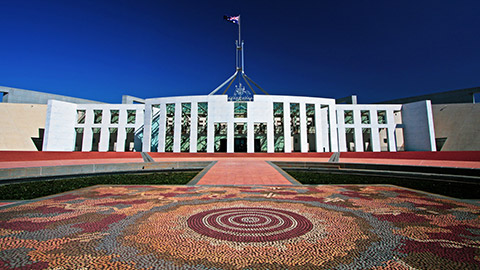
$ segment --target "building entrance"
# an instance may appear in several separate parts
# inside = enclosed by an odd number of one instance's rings
[[[247,138],[235,138],[234,141],[234,152],[247,152]]]
[[[215,128],[214,147],[214,151],[217,152],[226,152],[227,150],[227,123],[215,123]]]
[[[220,139],[219,143],[219,147],[217,151],[215,152],[227,152],[227,139]]]

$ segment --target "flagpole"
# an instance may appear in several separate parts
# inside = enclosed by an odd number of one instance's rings
[[[237,52],[240,51],[238,55],[238,59],[239,65],[238,63],[237,69],[241,69],[241,73],[243,73],[243,45],[241,39],[241,17],[239,13],[238,18],[238,29],[239,35],[237,47]],[[239,83],[240,81],[240,76],[239,78]]]
[[[239,14],[238,19],[239,33],[239,44],[241,44],[241,17]]]
[[[245,74],[244,69],[244,43],[241,38],[241,19],[239,14],[238,17],[238,22],[236,16],[226,16],[225,14],[224,19],[234,23],[237,21],[238,27],[238,39],[236,43],[236,70],[234,74],[214,90],[208,95],[213,95],[228,83],[229,83],[222,95],[226,93],[230,87],[233,82],[238,78],[239,84],[236,89],[242,93],[246,91],[244,86],[242,91],[241,78],[245,81],[252,91],[255,96],[256,92],[250,84],[250,82],[252,83],[264,93],[268,96],[268,93],[256,83]],[[243,99],[240,97],[227,100],[231,101],[240,101],[244,100],[248,101],[252,101],[253,97],[249,99]],[[234,96],[238,94],[236,93]]]
[[[241,72],[244,73],[244,50],[243,46],[244,44],[242,40],[241,39],[241,16],[240,13],[238,17],[239,35],[239,36],[240,53],[242,53],[238,56],[240,56],[241,66]]]

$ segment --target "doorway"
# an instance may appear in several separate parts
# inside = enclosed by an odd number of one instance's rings
[[[225,138],[221,138],[223,139],[219,139],[219,143],[218,150],[216,148],[216,152],[227,152],[227,139]]]
[[[234,141],[234,152],[247,152],[247,138],[235,138]]]

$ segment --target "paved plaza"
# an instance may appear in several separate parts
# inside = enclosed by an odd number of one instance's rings
[[[478,269],[480,265],[480,206],[462,201],[440,197],[393,186],[366,186],[358,185],[336,186],[95,186],[71,192],[0,208],[0,269],[268,269]]]
[[[151,154],[155,162],[213,161],[186,186],[95,186],[38,199],[16,202],[0,202],[0,269],[285,269],[480,269],[480,203],[476,201],[460,200],[389,185],[327,185],[309,186],[301,184],[274,165],[271,161],[326,162],[330,156],[310,155],[231,155],[185,155]],[[7,168],[136,162],[142,162],[141,154],[59,153],[12,153],[1,155],[0,167]],[[385,159],[384,154],[376,154],[371,157],[356,159],[345,154],[339,162],[356,162],[380,164],[444,166],[474,168],[480,168],[478,157],[439,159],[402,155],[408,158]]]

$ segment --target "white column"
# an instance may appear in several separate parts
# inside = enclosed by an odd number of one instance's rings
[[[87,152],[91,151],[92,147],[93,134],[92,129],[92,125],[94,118],[93,110],[91,109],[86,109],[85,123],[84,128],[84,134],[82,144],[82,151],[86,151]]]
[[[191,103],[191,107],[190,136],[190,153],[196,153],[197,151],[198,131],[198,102],[193,102]]]
[[[376,109],[370,109],[371,130],[371,135],[372,151],[375,152],[381,152],[380,140],[379,136],[378,117],[378,113]]]
[[[233,120],[229,119],[229,120],[227,123],[227,153],[233,153],[234,151],[234,124]]]
[[[254,123],[250,121],[246,123],[247,125],[247,152],[250,153],[254,153],[254,145],[255,139],[254,141],[255,136],[254,131]]]
[[[102,126],[100,132],[99,151],[100,152],[104,152],[108,151],[108,145],[110,136],[109,132],[108,127],[104,126]]]
[[[388,109],[386,112],[387,114],[387,123],[388,127],[387,132],[388,132],[389,150],[391,152],[396,152],[395,130],[396,123],[395,125],[395,123],[393,110]]]
[[[304,104],[303,102],[299,104],[300,130],[300,148],[301,152],[308,152],[307,127],[306,111],[305,102]]]
[[[142,146],[142,141],[144,140],[141,141],[138,139],[137,134],[141,129],[144,124],[143,119],[144,121],[144,109],[143,108],[137,109],[136,110],[136,115],[134,133],[135,134],[134,141],[134,145],[135,151],[139,151],[137,150],[143,151]],[[143,130],[143,135],[145,134],[145,130]]]
[[[142,147],[142,151],[145,152],[150,152],[151,150],[151,136],[152,128],[151,130],[152,124],[153,113],[152,110],[152,104],[150,103],[146,103],[145,105],[144,126],[143,134]]]
[[[355,128],[354,129],[354,135],[355,151],[358,152],[364,152],[363,140],[363,136],[361,120],[361,115],[360,110],[356,109],[353,110],[354,124]]]
[[[127,137],[126,133],[127,113],[126,109],[124,108],[120,108],[122,109],[119,109],[118,130],[117,144],[116,149],[117,152],[123,152],[125,151],[126,137]]]
[[[102,112],[102,124],[100,132],[99,151],[100,152],[104,152],[108,151],[108,145],[110,136],[108,128],[108,126],[110,123],[110,109],[103,109]]]
[[[283,103],[284,109],[284,151],[286,153],[291,153],[292,151],[292,146],[291,129],[291,125],[290,108],[290,104],[289,102],[285,102]]]
[[[345,129],[344,110],[342,109],[338,109],[336,110],[338,125],[338,135],[339,151],[342,152],[347,152],[346,137]]]
[[[315,131],[316,152],[324,152],[323,143],[323,130],[322,121],[321,108],[321,104],[316,103],[314,109]]]
[[[210,120],[208,120],[207,123],[207,152],[210,153],[214,153],[215,151],[214,146],[215,140],[214,142],[215,130],[214,122]],[[210,112],[210,105],[209,107],[209,114]]]
[[[329,116],[330,136],[331,147],[330,151],[333,152],[338,152],[338,138],[337,133],[336,114],[336,108],[335,104],[330,104],[328,108],[329,108]],[[343,133],[343,137],[346,137],[344,136],[344,131]]]
[[[435,152],[437,147],[436,146],[435,133],[434,126],[434,122],[432,108],[431,100],[427,100],[425,101],[426,103],[427,119],[429,136],[430,142],[430,151],[434,151]]]
[[[116,148],[116,152],[124,152],[125,150],[126,136],[126,132],[125,127],[118,127],[117,132],[117,139]]]
[[[181,132],[182,112],[182,103],[175,103],[175,109],[174,128],[174,137],[173,152],[180,152],[181,136]]]
[[[376,127],[372,127],[371,130],[372,149],[373,152],[381,152],[380,140],[379,135],[379,129],[377,125]]]
[[[166,129],[166,105],[165,103],[161,103],[160,106],[159,128],[158,137],[158,152],[165,152],[165,141],[166,133],[165,135]]]
[[[270,106],[269,107],[270,115],[267,119],[267,152],[270,153],[274,153],[274,126],[273,107],[273,103],[269,103],[272,105]]]
[[[330,140],[328,131],[329,129],[328,124],[329,126],[328,111],[328,107],[324,108],[321,108],[320,111],[321,121],[322,125],[320,130],[322,134],[322,145],[324,149],[322,152],[330,152],[330,144],[329,140]]]

